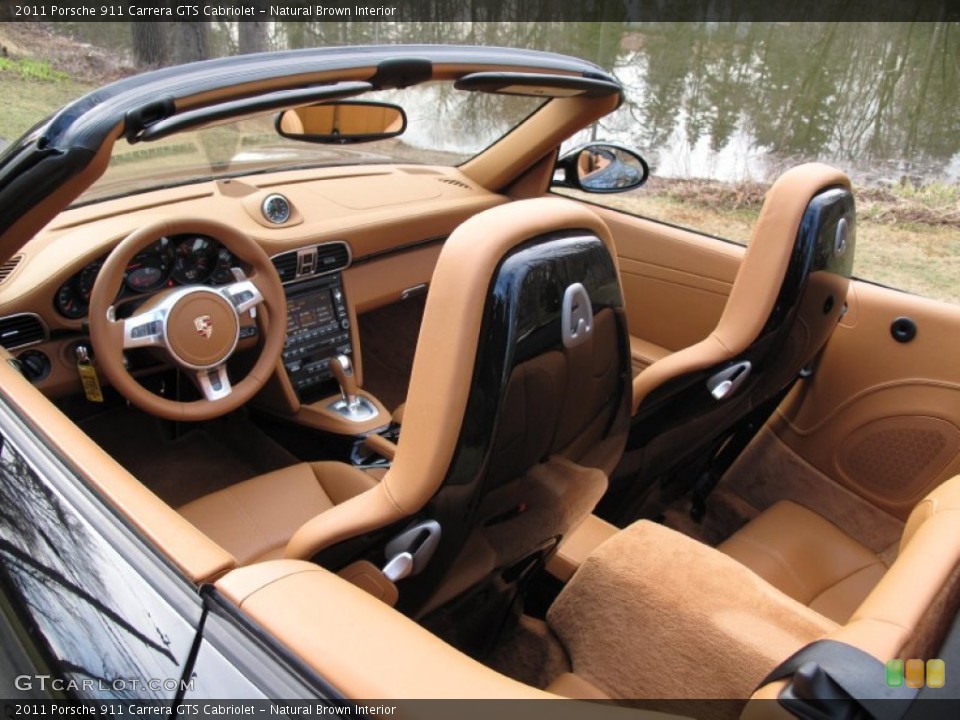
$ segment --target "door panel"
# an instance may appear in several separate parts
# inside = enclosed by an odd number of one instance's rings
[[[937,485],[960,471],[960,307],[861,282],[854,282],[848,298],[849,310],[827,345],[812,379],[799,384],[771,422],[776,435],[802,458],[855,493],[902,519],[906,517],[913,505]],[[891,336],[891,322],[904,315],[913,319],[919,328],[916,337],[909,343],[898,342]]]
[[[53,678],[26,678],[20,689],[61,691],[68,697],[93,699],[134,698],[173,701],[179,688],[189,685],[190,655],[203,609],[194,588],[152,553],[145,552],[138,539],[91,495],[55,456],[56,449],[44,447],[6,403],[0,403],[0,581],[0,595],[16,607],[22,623],[30,629],[34,652],[52,669]]]
[[[686,230],[596,206],[592,206],[610,227],[617,248],[630,334],[667,351],[675,351],[699,342],[713,330],[723,310],[744,251],[743,247]]]

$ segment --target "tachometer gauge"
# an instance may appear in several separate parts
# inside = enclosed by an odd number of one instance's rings
[[[156,290],[163,286],[171,274],[174,262],[173,245],[167,238],[162,238],[147,249],[137,254],[126,268],[125,283],[130,290],[141,293]]]
[[[192,284],[204,282],[211,276],[216,268],[218,259],[218,248],[216,243],[209,238],[201,236],[183,238],[176,246],[173,274],[174,279],[183,284]]]
[[[221,247],[218,254],[216,266],[210,279],[213,284],[220,285],[231,283],[235,279],[231,271],[233,267],[241,267],[241,262],[233,254],[231,251],[224,247]]]

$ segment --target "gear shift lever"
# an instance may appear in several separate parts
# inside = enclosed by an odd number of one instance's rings
[[[348,356],[341,354],[332,359],[330,363],[330,369],[339,384],[342,397],[348,411],[353,413],[359,406],[359,399],[357,383],[351,360]]]

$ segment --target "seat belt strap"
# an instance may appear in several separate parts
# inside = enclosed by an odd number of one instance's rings
[[[779,702],[795,716],[811,720],[868,717],[878,720],[901,720],[907,712],[918,691],[905,686],[892,687],[887,684],[885,665],[873,656],[855,647],[833,640],[819,640],[805,646],[774,669],[761,683],[761,687],[771,682],[790,677],[790,682],[779,695]]]

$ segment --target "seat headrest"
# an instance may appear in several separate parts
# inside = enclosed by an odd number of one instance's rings
[[[783,282],[798,235],[801,221],[812,198],[825,189],[832,187],[851,188],[850,180],[843,172],[825,164],[807,163],[790,169],[777,179],[766,194],[760,214],[754,226],[750,242],[732,286],[730,295],[713,336],[733,356],[745,350],[759,335],[772,312]]]

